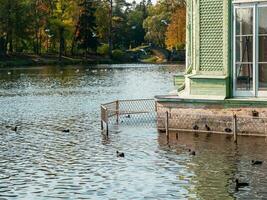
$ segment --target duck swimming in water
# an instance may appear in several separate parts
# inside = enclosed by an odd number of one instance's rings
[[[17,132],[18,131],[18,127],[17,126],[11,127],[13,126],[6,126],[7,129],[11,129],[13,131]]]
[[[195,156],[196,154],[196,152],[191,150],[192,149],[187,150],[189,151],[189,155]]]
[[[199,130],[199,127],[196,125],[194,125],[193,128],[193,130]]]
[[[250,185],[248,183],[244,182],[239,182],[239,181],[237,178],[235,181],[236,185],[235,187],[237,191],[238,190],[240,189],[238,188],[247,187]]]
[[[232,132],[232,129],[229,128],[225,128],[225,132],[230,133]]]
[[[211,131],[211,129],[206,123],[205,127],[207,131]]]
[[[251,163],[253,165],[259,165],[263,164],[263,161],[256,160],[252,160]]]
[[[116,151],[117,157],[125,157],[124,153],[122,152],[117,151],[117,153]]]

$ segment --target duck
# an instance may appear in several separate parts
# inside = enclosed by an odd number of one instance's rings
[[[211,129],[206,123],[205,127],[207,131],[211,131]]]
[[[252,160],[251,163],[253,165],[259,165],[263,164],[263,161],[256,160]]]
[[[199,129],[198,125],[194,125],[193,128],[193,130],[199,130]]]
[[[189,151],[189,155],[195,156],[196,154],[196,152],[191,150],[192,149],[187,150]]]
[[[227,129],[226,127],[224,131],[228,133],[231,133],[232,131],[232,129],[228,128]]]
[[[125,157],[125,154],[122,152],[117,151],[117,153],[116,151],[117,157]]]
[[[17,132],[18,131],[18,127],[16,126],[13,127],[8,125],[6,127],[7,129],[11,129],[12,131]]]
[[[252,116],[255,117],[259,117],[259,112],[255,110],[252,111]]]
[[[236,186],[235,185],[236,190],[237,190],[242,187],[248,187],[249,185],[249,183],[243,182],[239,182],[239,180],[237,179],[235,180]]]
[[[131,118],[131,116],[129,114],[125,117],[127,118]]]
[[[18,127],[16,125],[15,127],[11,127],[11,130],[17,132],[18,131]]]
[[[69,133],[71,131],[69,129],[65,129],[61,131],[64,133]]]

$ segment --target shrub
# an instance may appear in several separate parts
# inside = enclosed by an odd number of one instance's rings
[[[112,51],[112,56],[114,60],[120,61],[124,61],[126,58],[126,53],[123,51],[119,49],[116,49]]]
[[[109,45],[107,44],[103,44],[97,48],[97,53],[101,55],[108,55],[109,53]]]

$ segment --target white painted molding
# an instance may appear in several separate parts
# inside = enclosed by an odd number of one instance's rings
[[[242,3],[263,3],[261,2],[267,3],[267,0],[233,0],[234,5],[235,4]]]

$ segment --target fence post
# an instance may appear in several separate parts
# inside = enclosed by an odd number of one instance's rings
[[[106,130],[106,134],[108,137],[109,131],[109,127],[108,123],[109,125],[109,120],[108,109],[104,110],[107,112],[105,112],[105,116]]]
[[[101,120],[101,129],[103,132],[104,127],[102,118]]]
[[[169,140],[169,113],[170,112],[166,111],[165,125],[166,131],[166,135]]]
[[[235,113],[233,116],[233,130],[234,138],[234,142],[237,143],[237,117]]]
[[[118,125],[119,121],[119,100],[117,100],[116,103],[116,122]]]

